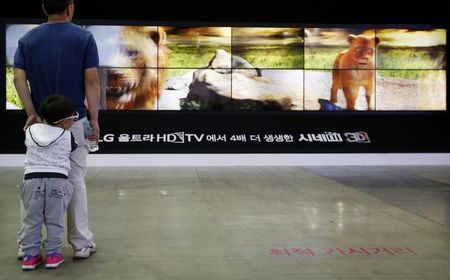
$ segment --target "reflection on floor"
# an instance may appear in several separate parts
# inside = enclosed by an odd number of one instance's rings
[[[0,168],[1,187],[0,200],[0,279],[181,279],[185,280],[262,279],[450,279],[450,166],[418,167],[365,167],[228,167],[90,168],[87,177],[90,217],[90,228],[94,232],[98,250],[90,259],[79,261],[72,260],[70,247],[65,240],[63,251],[67,261],[57,270],[47,270],[40,268],[30,272],[22,272],[17,259],[16,233],[19,226],[19,200],[16,186],[21,180],[22,168]]]

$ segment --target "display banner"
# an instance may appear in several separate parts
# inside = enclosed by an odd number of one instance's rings
[[[105,22],[84,20],[77,23],[92,34],[98,47],[100,88],[100,153],[338,153],[449,152],[448,74],[446,64],[448,50],[446,26],[404,24],[388,25],[318,25],[286,24],[235,26],[231,23],[216,24],[183,22],[129,22],[125,21]],[[22,104],[14,86],[14,59],[19,39],[39,25],[37,20],[0,19],[0,76],[0,122],[4,135],[0,141],[0,153],[23,153],[25,149],[23,143],[24,137],[22,129],[26,119]]]
[[[450,139],[449,129],[443,129],[449,124],[445,117],[440,118],[433,114],[423,115],[404,115],[398,118],[387,115],[372,116],[348,114],[332,115],[291,115],[277,114],[273,115],[217,114],[166,114],[156,113],[148,114],[136,112],[108,113],[100,113],[101,136],[98,153],[261,153],[341,153],[450,152],[449,138]],[[26,150],[23,143],[24,137],[22,129],[26,119],[24,112],[9,114],[7,119],[3,118],[0,121],[5,133],[1,140],[0,153],[22,153]]]

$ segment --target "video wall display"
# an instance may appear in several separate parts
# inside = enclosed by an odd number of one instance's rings
[[[313,28],[291,27],[238,27],[85,25],[86,29],[92,32],[97,44],[100,58],[99,72],[101,83],[101,108],[105,110],[145,110],[178,111],[182,110],[251,111],[447,111],[446,72],[446,29],[427,29],[408,26],[401,28]],[[9,111],[23,109],[13,84],[13,62],[18,40],[27,32],[38,25],[13,24],[6,26],[6,107]]]

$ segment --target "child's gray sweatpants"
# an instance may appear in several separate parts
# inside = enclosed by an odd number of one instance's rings
[[[62,240],[64,233],[64,224],[63,226],[64,213],[72,195],[73,190],[68,179],[60,178],[32,178],[24,181],[20,191],[24,209],[24,217],[23,222],[24,230],[22,242],[22,247],[26,255],[34,256],[40,254],[40,247],[42,236],[41,230],[42,224],[46,224],[47,234],[47,238],[44,242],[44,247],[47,255],[54,253],[60,253],[62,244]]]

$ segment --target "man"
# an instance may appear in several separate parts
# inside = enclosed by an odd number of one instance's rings
[[[71,168],[69,175],[69,179],[74,189],[73,195],[67,211],[68,240],[74,250],[73,258],[86,258],[96,251],[92,233],[88,228],[88,216],[86,187],[84,179],[87,168],[86,164],[88,151],[82,123],[87,114],[84,102],[86,98],[91,121],[94,132],[88,139],[98,141],[100,129],[98,122],[98,107],[100,95],[99,81],[97,68],[99,61],[96,43],[91,33],[71,22],[74,11],[74,5],[73,0],[42,0],[42,7],[48,21],[31,30],[20,39],[14,61],[14,83],[28,117],[26,121],[24,129],[36,122],[41,122],[36,110],[47,96],[53,94],[61,94],[71,99],[80,115],[80,119],[72,126],[71,131],[80,147],[70,154]],[[22,237],[23,226],[19,234],[19,243]],[[23,255],[19,250],[19,258]]]

